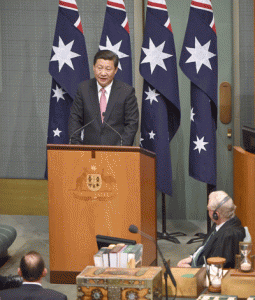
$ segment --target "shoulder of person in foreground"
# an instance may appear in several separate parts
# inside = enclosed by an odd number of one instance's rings
[[[49,297],[50,300],[53,296],[54,298],[55,299],[59,299],[63,300],[61,299],[66,300],[67,298],[68,297],[64,294],[60,292],[56,291],[52,289],[44,289],[44,288],[41,290],[43,295],[45,296],[49,296],[50,298]],[[47,298],[45,298],[47,299],[49,298]]]
[[[0,291],[0,300],[18,300],[27,299],[28,295],[25,287],[21,285],[21,287],[10,289],[8,289]],[[31,297],[32,296],[35,300],[37,299],[36,295],[38,295],[38,299],[43,299],[48,300],[52,299],[59,300],[67,300],[67,296],[64,294],[60,292],[50,289],[46,289],[42,288],[33,292],[33,295],[31,295],[31,291],[28,291]]]

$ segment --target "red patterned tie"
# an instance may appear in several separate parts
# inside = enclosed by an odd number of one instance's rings
[[[106,89],[102,88],[101,89],[100,105],[101,117],[102,123],[104,118],[104,116],[103,115],[106,109],[107,104],[106,99],[105,90]]]

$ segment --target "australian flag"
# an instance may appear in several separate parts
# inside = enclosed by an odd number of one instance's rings
[[[191,121],[190,138],[189,171],[189,175],[198,180],[216,186],[216,138],[217,116],[217,83],[218,79],[217,42],[216,30],[211,0],[198,0],[196,1],[191,1],[190,13],[182,50],[180,60],[180,66],[185,75],[191,80],[191,113],[190,117]]]
[[[68,120],[71,106],[79,83],[84,80],[89,79],[89,68],[85,40],[76,2],[75,0],[59,0],[59,6],[52,52],[49,67],[49,72],[52,77],[52,84],[50,98],[49,120],[48,131],[48,135],[47,144],[68,144]]]
[[[140,61],[140,72],[144,79],[143,95],[142,100],[141,133],[141,137],[140,141],[141,147],[145,148],[156,153],[156,163],[157,189],[166,194],[172,195],[172,173],[169,144],[177,131],[180,124],[180,110],[178,81],[174,38],[165,0],[147,1],[147,8],[146,23]]]
[[[99,48],[101,50],[110,50],[117,54],[119,58],[118,70],[115,76],[115,78],[128,84],[132,86],[132,67],[131,50],[129,28],[128,20],[126,12],[124,0],[108,0],[107,3],[104,24],[101,38]]]

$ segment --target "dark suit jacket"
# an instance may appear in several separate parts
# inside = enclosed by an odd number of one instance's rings
[[[139,115],[137,101],[134,88],[125,83],[114,79],[113,82],[105,113],[104,119],[105,123],[103,125],[101,120],[97,86],[97,82],[95,78],[82,82],[79,86],[72,106],[70,111],[69,124],[69,140],[71,136],[72,138],[71,144],[102,145],[120,145],[122,140],[122,146],[132,146],[138,127]],[[87,124],[84,130],[84,140],[82,141],[80,137],[80,133],[79,129],[86,124]],[[79,131],[74,134],[77,129]]]
[[[34,284],[24,284],[17,288],[11,289],[7,289],[0,291],[0,299],[3,300],[56,300],[67,300],[67,296],[59,292],[53,290],[47,289],[45,289],[41,286]],[[75,299],[75,294],[74,297]]]
[[[245,231],[242,225],[240,220],[235,216],[227,221],[211,238],[206,246],[204,250],[198,259],[197,265],[201,267],[204,263],[203,256],[207,258],[212,257],[221,257],[226,258],[226,264],[223,266],[226,268],[235,268],[235,255],[239,253],[239,242],[244,240],[245,235]],[[209,237],[211,233],[215,228],[217,224],[214,224],[209,232],[206,237],[203,244],[206,242],[207,237]]]

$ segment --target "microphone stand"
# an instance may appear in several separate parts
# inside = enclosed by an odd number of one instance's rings
[[[120,146],[124,145],[123,144],[122,137],[118,131],[116,130],[104,120],[103,119],[103,123],[104,123],[118,135],[120,139]],[[103,117],[105,114],[106,113],[103,113]]]
[[[94,119],[93,119],[89,122],[76,130],[72,133],[69,140],[69,144],[73,143],[72,142],[72,139],[74,135],[78,132],[83,130],[84,129],[96,120],[100,112],[100,109],[99,111],[95,117]]]
[[[164,276],[165,282],[166,300],[168,300],[168,291],[167,280],[167,276],[169,276],[176,290],[176,295],[177,293],[177,284],[171,271],[169,266],[166,261],[157,243],[154,238],[153,238],[149,235],[139,230],[138,229],[135,225],[131,225],[128,230],[132,233],[138,233],[145,237],[146,238],[153,241],[155,243],[157,251],[158,251],[163,262],[163,264],[165,268]],[[174,299],[176,296],[175,294],[175,296]]]
[[[168,275],[171,280],[176,290],[176,294],[177,292],[177,284],[172,273],[168,264],[164,258],[162,253],[160,249],[157,244],[156,242],[156,246],[159,253],[163,262],[163,264],[165,268],[164,276],[165,284],[165,292],[166,296],[165,299],[168,300],[168,288],[167,281],[167,277]]]

